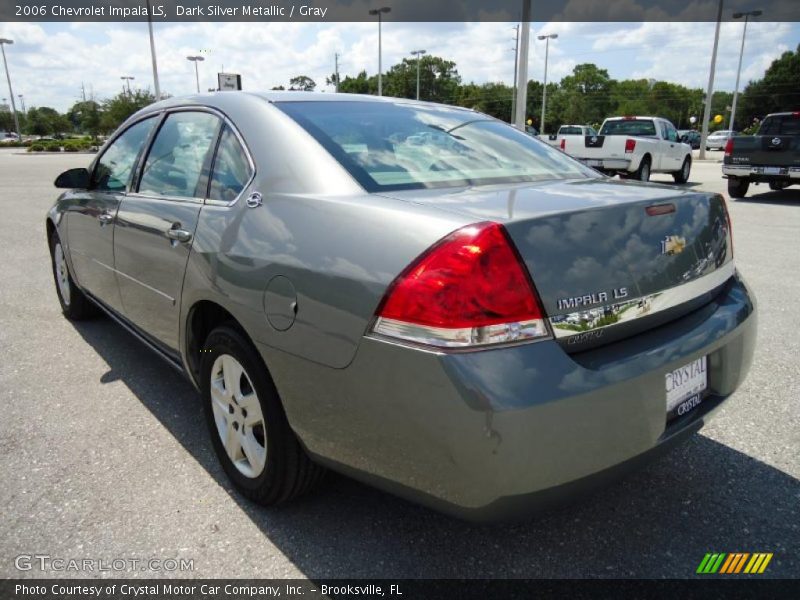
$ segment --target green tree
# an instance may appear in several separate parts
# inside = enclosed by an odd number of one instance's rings
[[[156,97],[148,90],[137,89],[130,93],[124,92],[104,101],[102,107],[99,129],[104,132],[111,132],[121,125],[126,119],[142,108],[154,102]]]
[[[72,130],[72,124],[66,117],[51,107],[39,107],[37,108],[31,108],[26,115],[24,131],[28,134],[43,136],[58,136]]]
[[[91,135],[95,139],[101,131],[101,106],[96,102],[91,100],[74,103],[66,115],[72,124],[74,130]]]
[[[290,85],[289,90],[296,91],[313,91],[316,87],[316,82],[309,77],[304,75],[296,76],[289,80]]]
[[[432,55],[426,55],[421,58],[419,63],[420,77],[420,99],[430,101],[453,104],[458,100],[461,79],[454,62]],[[404,58],[401,62],[392,66],[383,78],[384,93],[389,96],[408,98],[416,98],[417,59]]]
[[[377,94],[377,76],[373,76],[369,77],[366,72],[362,70],[356,77],[345,76],[340,82],[340,92],[346,93],[363,94]]]
[[[795,110],[800,106],[800,43],[794,52],[788,51],[773,61],[764,74],[762,79],[749,82],[737,101],[737,113],[735,121],[737,129],[751,125],[756,118],[762,119],[768,113]]]

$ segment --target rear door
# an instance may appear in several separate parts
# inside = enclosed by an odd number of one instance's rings
[[[114,139],[95,162],[92,171],[89,190],[74,193],[67,219],[68,247],[77,279],[81,286],[113,309],[121,312],[122,306],[113,267],[114,263],[113,247],[114,223],[120,203],[127,193],[138,161],[148,138],[158,120],[158,116],[154,115],[134,123]]]
[[[180,297],[185,269],[200,211],[207,192],[211,160],[222,124],[221,118],[212,112],[195,109],[174,111],[168,114],[157,131],[139,174],[136,190],[124,198],[119,208],[114,242],[115,264],[125,316],[142,330],[169,349],[177,350],[178,344]]]

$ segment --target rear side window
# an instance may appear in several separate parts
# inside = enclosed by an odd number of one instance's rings
[[[244,149],[234,133],[226,126],[222,133],[214,161],[208,199],[226,202],[232,202],[241,192],[252,175],[252,169]]]
[[[91,188],[100,191],[122,192],[126,190],[137,158],[157,119],[153,116],[131,126],[110,145],[99,159],[92,174]]]
[[[607,121],[602,127],[600,131],[600,135],[609,136],[629,136],[656,137],[656,130],[654,122],[651,120],[626,119],[622,120]]]
[[[221,119],[211,114],[203,112],[178,112],[169,114],[157,134],[146,159],[139,188],[139,193],[184,198],[205,197],[206,179],[201,177],[208,166]]]
[[[791,115],[769,116],[763,122],[759,133],[762,135],[800,135],[800,116]]]

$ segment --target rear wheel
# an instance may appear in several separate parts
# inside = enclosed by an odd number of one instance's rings
[[[325,470],[309,459],[290,427],[274,385],[260,357],[252,346],[236,328],[226,325],[214,329],[209,335],[203,348],[201,366],[201,387],[207,423],[215,451],[227,475],[242,494],[259,504],[274,505],[289,501],[312,488],[320,479]]]
[[[744,198],[747,192],[750,184],[748,179],[733,177],[728,177],[728,193],[733,198]]]
[[[772,181],[770,182],[769,183],[769,188],[774,191],[778,191],[783,190],[788,185],[782,182]]]
[[[70,273],[65,251],[57,233],[53,233],[50,239],[51,260],[56,290],[63,314],[70,320],[84,320],[95,316],[98,312],[97,308],[76,285]]]
[[[684,184],[688,181],[691,169],[691,158],[687,156],[684,161],[681,170],[672,174],[675,182],[679,184]]]
[[[644,157],[641,162],[636,172],[634,173],[633,178],[644,182],[649,181],[650,177],[651,169],[650,160],[648,157]]]

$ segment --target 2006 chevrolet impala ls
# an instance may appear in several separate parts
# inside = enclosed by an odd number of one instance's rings
[[[698,430],[742,381],[751,363],[756,329],[754,298],[734,266],[730,220],[721,195],[609,179],[502,122],[470,110],[405,100],[332,94],[227,92],[161,101],[132,116],[107,143],[88,169],[73,169],[60,175],[55,186],[66,188],[46,220],[57,292],[65,316],[75,320],[104,310],[185,374],[200,391],[214,447],[229,477],[244,495],[265,505],[288,501],[312,487],[327,467],[446,512],[474,519],[494,519],[529,511],[605,480]]]

